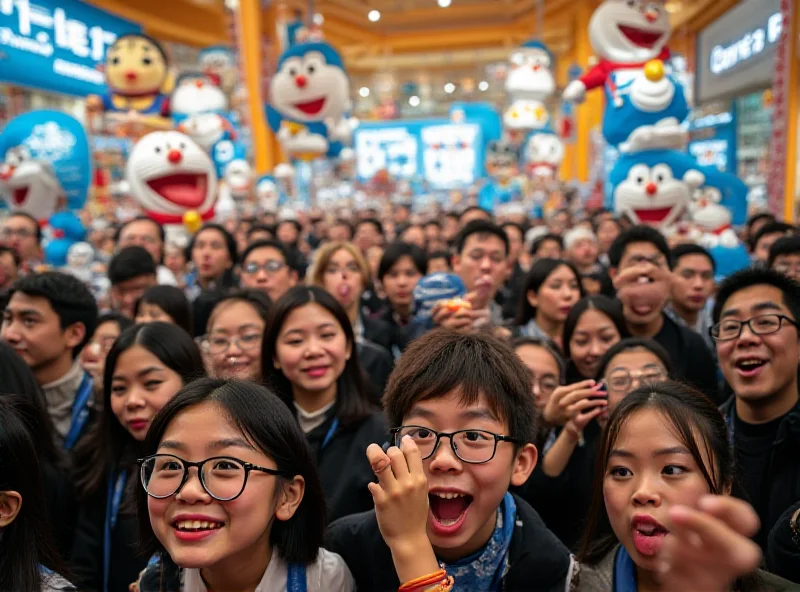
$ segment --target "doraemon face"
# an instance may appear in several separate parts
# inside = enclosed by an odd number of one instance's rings
[[[560,139],[554,134],[535,134],[531,136],[526,144],[524,158],[529,171],[533,176],[542,177],[554,177],[558,168],[561,164],[565,155],[564,147]]]
[[[67,253],[67,266],[74,269],[84,269],[88,270],[90,265],[94,259],[94,250],[90,244],[85,242],[79,242],[70,246]]]
[[[210,152],[214,145],[225,137],[228,126],[226,120],[220,115],[213,113],[203,113],[201,114],[191,115],[181,122],[178,128],[180,132],[184,133],[194,140],[205,152]]]
[[[517,100],[505,111],[503,120],[505,129],[514,130],[526,130],[543,129],[550,123],[550,115],[545,105],[541,102],[537,100]]]
[[[106,53],[105,70],[107,85],[116,92],[125,95],[156,93],[160,90],[166,79],[168,71],[166,58],[163,50],[153,39],[137,34],[128,34],[118,38]]]
[[[614,62],[623,64],[644,62],[659,56],[669,39],[670,29],[669,15],[662,0],[605,0],[593,13],[589,26],[590,41],[595,53],[600,57]]]
[[[170,108],[174,115],[189,115],[213,112],[225,112],[228,107],[227,97],[220,87],[209,77],[202,75],[184,77],[180,79],[170,99]]]
[[[235,60],[231,51],[227,47],[214,50],[206,50],[202,52],[199,57],[199,63],[203,71],[207,73],[213,74],[219,78],[221,88],[227,92],[231,91],[235,85],[237,72]]]
[[[690,206],[692,220],[702,228],[709,231],[713,231],[731,224],[732,220],[732,215],[728,208],[720,204],[722,198],[722,194],[717,188],[706,186],[697,191]]]
[[[338,119],[345,112],[349,99],[349,79],[341,67],[329,64],[321,51],[311,50],[300,56],[287,57],[282,63],[270,82],[271,105],[285,117],[302,122],[322,121],[329,118]]]
[[[507,142],[501,141],[489,142],[487,149],[485,166],[488,175],[496,180],[506,181],[517,175],[519,171],[518,161],[520,157],[515,146]]]
[[[6,200],[11,210],[25,212],[37,219],[45,219],[52,215],[57,208],[59,199],[63,194],[63,190],[49,162],[34,159],[26,146],[22,145],[9,149],[6,153],[4,161],[0,166],[0,192]]]
[[[181,215],[190,210],[196,210],[202,215],[212,207],[217,195],[217,182],[215,168],[211,158],[189,137],[177,131],[152,132],[137,142],[130,154],[126,168],[126,177],[133,195],[147,212]]]
[[[657,164],[651,168],[645,164],[636,164],[630,170],[626,179],[619,184],[614,191],[615,209],[617,213],[628,215],[635,224],[641,223],[657,227],[670,225],[676,221],[688,206],[691,195],[690,189],[684,181],[675,178],[673,171],[667,164]]]
[[[256,195],[259,201],[263,200],[278,199],[278,187],[274,180],[266,178],[259,181],[256,186]]]
[[[226,165],[224,172],[224,179],[234,197],[246,197],[249,193],[253,179],[253,172],[251,167],[247,161],[243,159],[235,159]]]
[[[551,69],[551,59],[547,52],[541,49],[521,48],[514,51],[510,57],[509,71],[505,86],[507,92],[515,98],[526,98],[544,100],[555,92],[555,81]]]

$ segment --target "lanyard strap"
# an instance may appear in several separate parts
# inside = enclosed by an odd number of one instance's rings
[[[729,443],[731,447],[735,446],[735,441],[734,437],[735,429],[735,399],[731,405],[729,411],[726,416],[725,421],[728,429]]]
[[[306,566],[302,564],[297,564],[293,563],[288,565],[288,569],[286,587],[287,592],[307,592]]]
[[[330,427],[323,440],[321,446],[321,450],[325,449],[332,439],[339,426],[339,421],[338,417],[335,417],[332,422]]]
[[[88,373],[85,372],[76,394],[72,409],[70,427],[65,439],[64,444],[65,450],[69,451],[75,446],[85,427],[89,417],[90,409],[90,400],[94,385],[92,379]]]
[[[114,479],[113,471],[109,477],[104,528],[103,551],[104,568],[103,573],[103,591],[108,592],[108,586],[110,567],[111,537],[112,531],[116,525],[118,515],[127,478],[127,473],[123,471]]]

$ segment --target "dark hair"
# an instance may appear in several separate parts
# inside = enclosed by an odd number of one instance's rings
[[[371,224],[380,235],[384,235],[384,229],[382,223],[376,218],[366,218],[358,221],[355,226],[356,232],[360,226],[366,224]]]
[[[148,216],[141,215],[143,216],[138,216],[124,223],[118,227],[114,235],[114,242],[118,243],[124,229],[131,224],[136,222],[145,221],[150,222],[156,229],[161,242],[164,243],[166,239],[164,227]]]
[[[93,337],[97,329],[103,324],[109,322],[113,322],[117,324],[120,330],[120,333],[131,326],[135,324],[132,319],[118,312],[110,311],[100,315],[97,319],[92,336]]]
[[[287,265],[291,265],[290,256],[290,248],[285,244],[276,240],[260,240],[248,245],[241,256],[240,262],[243,265],[251,253],[256,250],[264,248],[270,248],[279,252]]]
[[[670,256],[671,266],[673,269],[678,265],[681,258],[690,255],[701,255],[707,258],[714,272],[716,271],[716,264],[712,256],[708,250],[699,245],[691,243],[678,245],[671,250]]]
[[[231,304],[235,302],[243,302],[250,305],[265,322],[267,322],[270,310],[273,305],[272,301],[266,293],[257,289],[239,289],[223,296],[217,301],[212,310],[207,323],[206,332],[210,326],[217,312],[223,305]]]
[[[158,358],[164,365],[180,375],[184,385],[205,375],[202,357],[196,344],[185,330],[175,325],[162,322],[135,325],[123,331],[110,350],[106,359],[103,380],[103,403],[99,418],[86,438],[80,442],[75,452],[76,485],[81,498],[85,499],[100,488],[113,470],[131,469],[135,461],[141,454],[141,446],[120,423],[114,415],[110,405],[113,377],[119,357],[126,351],[135,346],[141,346]]]
[[[469,206],[461,212],[458,216],[459,221],[465,217],[469,213],[477,211],[482,213],[487,216],[487,221],[492,220],[492,214],[487,210],[478,206]]]
[[[445,397],[456,393],[463,406],[474,405],[482,394],[485,398],[491,411],[497,419],[508,424],[508,435],[523,443],[533,443],[536,438],[538,421],[531,392],[530,372],[508,344],[487,334],[463,334],[443,329],[434,329],[410,344],[398,361],[386,387],[384,405],[390,426],[398,428],[416,403]]]
[[[768,212],[759,212],[749,217],[746,223],[746,227],[749,232],[753,225],[760,220],[767,219],[771,221],[775,221],[776,219],[772,213]]]
[[[275,462],[279,470],[302,476],[305,482],[303,499],[292,517],[286,521],[275,521],[270,532],[270,542],[285,562],[309,564],[316,560],[321,546],[327,522],[324,494],[307,441],[294,416],[273,393],[264,387],[250,382],[232,380],[228,381],[205,378],[186,386],[162,408],[153,421],[144,444],[143,455],[151,455],[157,452],[159,444],[171,422],[183,411],[202,404],[213,404],[221,407],[231,424],[241,431],[251,444]],[[153,532],[147,508],[147,494],[141,486],[136,488],[141,547],[146,556],[165,551]],[[276,477],[282,487],[287,483],[283,477]]]
[[[192,253],[198,237],[205,231],[211,229],[218,231],[222,234],[229,256],[232,267],[238,259],[237,256],[237,247],[235,238],[220,224],[212,223],[206,223],[193,235],[187,247],[187,259],[192,261]]]
[[[587,310],[595,310],[605,315],[611,320],[623,340],[628,335],[621,304],[618,300],[602,295],[590,295],[579,300],[571,309],[565,321],[563,332],[563,350],[568,366],[568,373],[578,375],[577,369],[571,358],[570,341],[580,319]]]
[[[23,500],[17,517],[7,526],[3,528],[3,536],[0,540],[0,590],[36,591],[42,589],[42,566],[58,573],[65,573],[60,559],[52,541],[47,518],[42,471],[36,449],[37,444],[25,425],[26,416],[19,412],[34,403],[29,400],[2,397],[0,401],[0,485],[0,491],[14,491],[20,494]]]
[[[668,244],[662,233],[654,228],[643,225],[634,226],[620,234],[614,241],[608,250],[609,267],[614,268],[618,268],[626,249],[630,244],[639,243],[649,243],[656,247],[660,253],[664,255],[668,265],[671,265],[670,252]]]
[[[509,252],[509,239],[505,232],[501,227],[490,221],[480,219],[469,222],[457,235],[454,242],[455,252],[460,254],[465,246],[467,239],[471,236],[476,234],[483,235],[492,235],[497,237],[503,242],[506,256]]]
[[[606,213],[608,212],[604,210],[602,210],[594,213],[592,217],[592,230],[596,235],[600,227],[600,226],[606,222],[613,222],[617,226],[618,230],[622,231],[622,227],[618,219],[614,217],[609,218],[599,219],[599,215]]]
[[[796,230],[793,225],[782,222],[770,222],[761,227],[754,237],[751,243],[754,250],[759,242],[765,236],[773,234],[785,234],[792,233]]]
[[[155,278],[157,274],[157,266],[151,255],[147,250],[140,246],[133,245],[121,249],[111,260],[108,267],[107,276],[113,286],[132,279],[144,276],[151,276]]]
[[[771,268],[775,262],[776,258],[781,255],[787,255],[800,254],[800,235],[794,235],[782,237],[775,241],[771,247],[769,252],[768,265]]]
[[[122,40],[134,38],[139,38],[147,40],[150,44],[154,46],[161,56],[167,67],[169,66],[167,55],[161,44],[154,38],[142,33],[127,33],[121,35],[116,38],[111,47],[119,44]]]
[[[271,237],[275,237],[275,228],[267,225],[261,224],[253,224],[248,230],[246,236],[248,240],[257,232],[265,232],[269,233]],[[242,255],[242,260],[246,259],[246,254]]]
[[[690,452],[707,483],[712,494],[726,494],[733,483],[734,469],[734,458],[729,444],[726,424],[716,406],[702,393],[689,386],[671,381],[642,386],[627,395],[612,411],[602,435],[597,451],[592,498],[588,520],[578,560],[586,565],[596,565],[619,543],[611,527],[604,501],[603,484],[610,453],[621,431],[637,412],[644,410],[654,410],[664,415],[672,426],[673,431]],[[709,456],[712,466],[706,466],[703,459],[704,452]]]
[[[442,226],[440,222],[437,220],[432,219],[427,221],[423,224],[423,227],[426,228],[429,226],[434,226],[441,230]]]
[[[30,221],[33,225],[35,229],[34,231],[37,243],[37,244],[41,245],[43,237],[42,229],[36,219],[28,213],[19,210],[13,212],[9,215],[7,219],[10,219],[14,217],[20,217],[25,218]]]
[[[276,239],[278,231],[282,225],[289,224],[293,226],[297,234],[297,237],[295,241],[286,243],[285,244],[290,247],[296,248],[301,237],[302,233],[302,226],[298,220],[292,219],[284,219],[277,224],[275,228],[275,233]]]
[[[150,287],[146,290],[135,306],[134,316],[138,316],[141,305],[146,303],[157,306],[174,320],[175,323],[191,335],[193,331],[193,324],[191,306],[183,290],[171,285],[158,285]]]
[[[559,369],[559,381],[563,381],[566,370],[566,363],[564,358],[551,341],[534,337],[529,337],[524,336],[515,338],[510,341],[511,348],[515,350],[527,346],[538,347],[547,351],[554,359]]]
[[[44,394],[31,369],[19,355],[5,341],[0,341],[0,400],[9,399],[12,403],[26,401],[26,405],[15,405],[17,412],[25,424],[36,444],[39,459],[57,465],[61,465],[64,459],[60,449],[56,447],[54,438],[55,430],[52,420],[47,410],[47,403]]]
[[[501,228],[505,231],[507,227],[512,227],[519,231],[521,237],[524,241],[525,232],[526,232],[522,225],[515,222],[506,222],[501,225]]]
[[[424,276],[427,272],[428,261],[424,253],[418,246],[403,242],[394,242],[386,247],[379,264],[378,273],[378,279],[382,280],[389,272],[394,265],[403,257],[409,257],[412,261],[415,268]]]
[[[783,301],[795,319],[800,319],[800,285],[794,280],[783,274],[771,269],[752,267],[735,273],[727,277],[720,285],[717,295],[712,317],[714,323],[718,323],[727,300],[736,293],[744,289],[754,286],[765,285],[774,287],[781,291]]]
[[[427,259],[428,264],[431,260],[441,258],[446,259],[448,266],[451,266],[451,253],[447,251],[443,250],[438,250],[428,254]]]
[[[531,255],[535,255],[538,251],[542,244],[548,241],[552,241],[556,242],[559,246],[560,250],[563,250],[564,246],[562,237],[555,234],[549,233],[539,237],[533,241],[530,252]]]
[[[16,251],[12,248],[4,245],[0,245],[0,256],[7,254],[11,254],[14,262],[15,267],[19,267],[22,262],[20,257]]]
[[[331,228],[338,226],[343,226],[347,228],[349,234],[347,240],[352,240],[354,233],[354,228],[352,224],[348,221],[339,217],[331,226]]]
[[[602,378],[613,358],[622,353],[639,349],[645,349],[657,357],[663,365],[666,370],[668,375],[672,376],[674,372],[674,365],[666,349],[653,339],[649,338],[628,337],[623,339],[611,347],[602,358],[598,367],[597,380]]]
[[[262,372],[266,383],[284,402],[288,408],[294,412],[292,385],[280,369],[275,369],[274,361],[277,357],[277,343],[280,332],[288,316],[295,310],[309,304],[317,304],[327,310],[336,320],[344,332],[347,342],[351,349],[351,355],[337,381],[336,415],[344,427],[351,427],[359,424],[375,410],[366,389],[363,375],[358,359],[357,347],[352,325],[346,312],[333,296],[323,289],[315,286],[298,286],[291,289],[277,301],[270,312],[264,335],[262,346]]]
[[[581,298],[585,295],[581,280],[581,276],[574,264],[566,260],[558,259],[539,259],[534,264],[527,275],[524,283],[515,324],[518,326],[523,326],[536,317],[536,308],[532,306],[528,300],[527,296],[529,292],[533,292],[537,294],[542,286],[550,275],[562,266],[566,267],[572,271],[578,284],[579,293]]]
[[[74,347],[72,353],[74,359],[90,338],[95,328],[98,314],[98,308],[94,297],[85,284],[74,276],[56,271],[49,271],[41,273],[28,275],[18,280],[9,292],[9,301],[17,291],[28,296],[44,298],[48,301],[58,317],[62,331],[74,324],[81,323],[85,328],[85,336],[81,343]]]

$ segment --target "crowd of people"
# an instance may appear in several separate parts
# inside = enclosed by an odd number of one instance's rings
[[[582,216],[563,209],[535,222],[516,212],[497,216],[473,206],[457,212],[415,213],[406,205],[389,204],[338,218],[317,210],[282,219],[270,214],[204,224],[185,245],[166,240],[164,228],[146,217],[109,217],[91,224],[95,260],[87,270],[42,268],[42,235],[37,220],[18,212],[2,220],[0,260],[3,317],[0,332],[0,591],[185,592],[493,591],[524,592],[780,591],[800,589],[800,232],[766,213],[752,216],[741,233],[753,257],[752,267],[721,279],[709,251],[695,244],[677,244],[653,227],[635,226],[605,210]],[[432,273],[454,273],[467,289],[459,305],[440,301],[427,323],[415,316],[415,286]]]

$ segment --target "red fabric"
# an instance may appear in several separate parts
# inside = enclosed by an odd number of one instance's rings
[[[601,61],[578,79],[585,84],[587,91],[604,86],[610,74],[619,69],[630,69],[643,67],[648,61],[636,63],[618,63],[605,59],[601,59]],[[670,53],[669,49],[665,47],[655,59],[666,61],[670,59]]]
[[[173,224],[183,224],[183,215],[169,214],[159,212],[147,211],[146,215],[160,225]],[[204,221],[210,220],[214,215],[214,209],[213,207],[201,215],[201,219]]]

